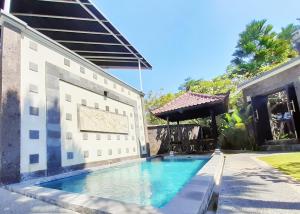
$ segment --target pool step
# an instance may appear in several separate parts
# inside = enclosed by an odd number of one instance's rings
[[[264,145],[260,146],[260,150],[263,151],[300,151],[300,144],[289,144],[281,143],[283,144],[268,145]]]

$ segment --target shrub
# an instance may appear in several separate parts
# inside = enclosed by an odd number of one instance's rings
[[[244,123],[243,125],[240,124],[237,126],[225,129],[223,131],[219,137],[219,141],[221,145],[221,148],[224,149],[242,150],[247,149],[247,150],[252,149],[252,146],[249,139],[248,134],[245,128],[245,127]]]

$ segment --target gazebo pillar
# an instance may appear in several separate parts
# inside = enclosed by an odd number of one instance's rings
[[[215,147],[217,147],[218,136],[217,125],[216,120],[216,116],[214,110],[212,110],[210,111],[211,117],[211,125],[212,133],[214,141]]]
[[[168,116],[167,118],[167,132],[168,146],[168,150],[171,151],[171,137],[170,124]]]
[[[181,137],[180,128],[179,121],[177,121],[177,138],[178,142],[181,142]]]

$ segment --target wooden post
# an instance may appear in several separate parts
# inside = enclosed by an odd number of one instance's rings
[[[170,127],[169,118],[167,118],[167,128],[168,142],[168,150],[171,151],[171,136]]]
[[[211,121],[212,119],[211,124],[212,133],[213,137],[215,146],[217,149],[217,145],[218,139],[217,139],[218,137],[218,133],[217,128],[216,117],[215,112],[212,110],[210,111],[211,115]]]
[[[180,130],[179,121],[177,121],[177,138],[178,142],[181,142],[181,135]]]

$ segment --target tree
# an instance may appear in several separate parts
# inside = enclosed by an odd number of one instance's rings
[[[190,77],[189,77],[185,79],[183,85],[182,83],[178,89],[181,91],[186,91],[186,92],[190,90],[191,88],[199,83],[199,81],[202,81],[200,80],[195,80]]]
[[[148,124],[155,125],[163,124],[167,123],[163,120],[158,118],[153,115],[152,115],[151,111],[164,105],[174,99],[175,99],[176,95],[172,93],[162,94],[162,90],[161,89],[160,93],[154,93],[151,91],[150,91],[145,100],[146,118],[148,122]]]
[[[199,93],[215,95],[220,94],[224,94],[230,91],[230,108],[237,108],[241,103],[241,94],[236,94],[238,82],[240,81],[237,79],[231,79],[225,74],[220,76],[219,76],[211,80],[204,80],[202,79],[196,80],[189,78],[185,79],[185,82],[181,85],[180,89],[185,92],[185,89],[189,88],[189,91]]]
[[[229,73],[231,77],[237,77],[242,79],[249,78],[253,77],[267,70],[269,70],[285,62],[291,58],[297,56],[297,52],[293,49],[291,40],[292,34],[298,27],[291,24],[281,30],[279,34],[273,31],[273,25],[267,24],[266,20],[262,20],[258,21],[254,20],[249,24],[247,25],[245,30],[239,36],[238,44],[237,44],[235,52],[233,54],[234,58],[231,62],[233,69]]]
[[[297,31],[299,29],[299,25],[290,24],[285,27],[281,28],[281,32],[278,34],[278,38],[281,39],[282,39],[292,42],[292,37],[293,33]]]

